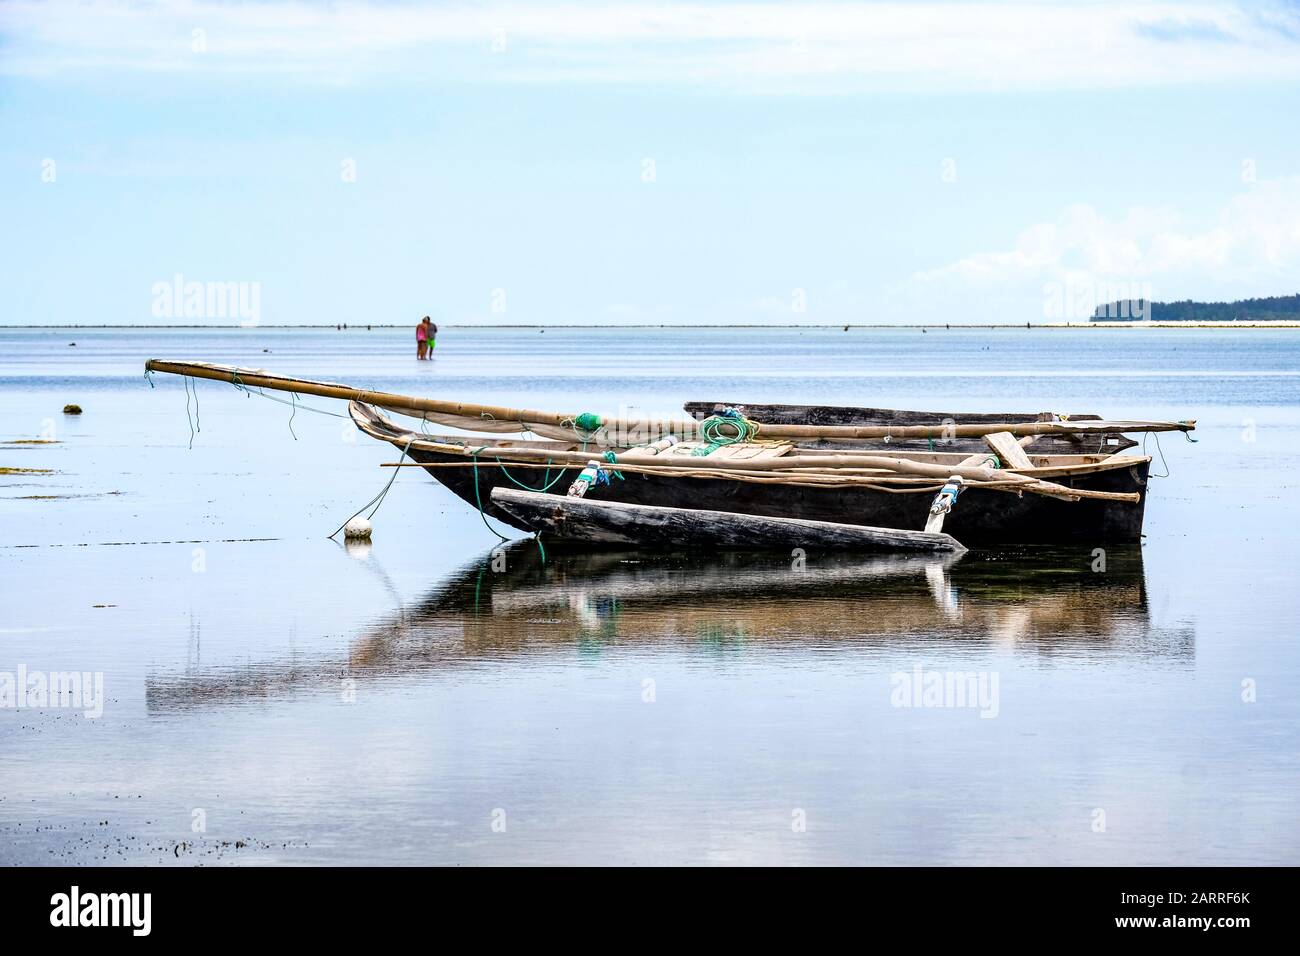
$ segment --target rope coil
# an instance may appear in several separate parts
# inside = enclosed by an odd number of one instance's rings
[[[746,417],[734,408],[728,408],[718,415],[706,418],[699,424],[698,433],[708,444],[694,450],[691,455],[698,457],[704,457],[722,447],[750,441],[757,437],[760,425]]]

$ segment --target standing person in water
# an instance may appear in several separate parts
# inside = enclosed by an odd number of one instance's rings
[[[436,335],[438,330],[436,324],[431,323],[430,316],[425,316],[423,320],[422,324],[425,329],[427,345],[426,356],[431,361],[433,357],[433,353],[436,343]]]
[[[417,359],[422,360],[426,358],[428,348],[427,344],[428,332],[427,324],[430,318],[426,316],[417,326],[416,332],[417,350]]]

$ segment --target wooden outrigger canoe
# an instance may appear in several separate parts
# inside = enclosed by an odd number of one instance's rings
[[[398,466],[420,467],[479,510],[523,531],[539,531],[539,519],[510,512],[491,496],[497,487],[653,508],[687,510],[902,531],[946,531],[964,544],[1139,541],[1150,458],[1101,450],[1062,455],[1039,455],[1035,442],[1062,437],[1090,441],[1125,432],[1191,431],[1193,421],[1150,422],[1031,416],[1022,421],[941,421],[863,424],[766,423],[732,411],[704,420],[635,420],[484,405],[401,395],[205,363],[152,360],[145,369],[226,382],[247,391],[272,389],[348,400],[352,418],[362,431],[403,451]],[[380,409],[438,424],[492,437],[444,437],[397,427]],[[950,439],[976,440],[979,444],[948,451]],[[904,449],[890,442],[924,442],[925,448]],[[544,438],[501,438],[505,435],[535,434]]]
[[[746,469],[697,468],[680,471],[619,463],[610,466],[610,482],[587,491],[589,499],[677,509],[695,509],[883,528],[924,529],[940,479],[921,479],[922,484],[891,487],[870,481],[851,483],[814,478],[768,481]],[[1029,456],[1035,468],[1066,488],[1107,496],[1069,501],[1033,493],[1018,494],[972,486],[963,491],[942,529],[967,547],[1020,543],[1136,543],[1140,541],[1150,457],[1077,455],[1073,456]],[[371,407],[354,402],[349,409],[359,428],[369,436],[392,444],[456,495],[489,516],[521,531],[538,532],[543,527],[505,509],[493,500],[493,490],[521,488],[563,497],[592,455],[575,442],[512,440],[483,445],[479,439],[421,434],[403,429]],[[946,471],[958,469],[966,454],[933,452],[910,454],[914,461]],[[796,449],[786,453],[796,460],[805,454]]]

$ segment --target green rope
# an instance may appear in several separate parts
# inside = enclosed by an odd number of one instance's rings
[[[497,531],[488,522],[481,501],[479,486],[478,459],[478,452],[474,452],[473,457],[474,464],[473,467],[475,498],[480,517],[485,527],[503,541],[508,541],[511,539]]]
[[[261,389],[255,392],[237,385],[238,390],[244,391],[246,395],[258,397],[285,405],[289,405],[308,411],[341,419],[350,419],[349,415],[334,412],[306,404],[296,399],[296,393],[291,393],[293,402],[266,393]]]
[[[1165,474],[1159,474],[1149,471],[1149,477],[1155,477],[1166,478],[1170,476],[1170,470],[1161,448],[1158,433],[1143,433],[1142,449],[1144,456],[1146,453],[1146,445],[1148,436],[1153,437],[1165,471]]]
[[[576,439],[582,443],[582,450],[586,451],[587,443],[593,440],[604,425],[603,421],[598,415],[588,412],[584,412],[562,423],[571,426]]]
[[[758,425],[738,414],[713,416],[703,420],[698,427],[700,437],[710,443],[693,451],[692,456],[703,457],[722,447],[751,440],[758,432]]]
[[[606,462],[612,465],[617,463],[617,456],[615,452],[611,450],[605,452],[603,457]],[[624,477],[619,470],[611,469],[611,473],[621,480],[624,480]]]
[[[561,469],[555,478],[548,481],[552,459],[547,460],[547,469],[543,477],[543,486],[535,488],[523,483],[510,474],[499,458],[497,458],[502,473],[516,485],[522,489],[540,493],[548,491],[563,478],[565,469]]]
[[[196,432],[201,432],[201,425],[199,417],[199,403],[196,384],[192,383],[189,376],[184,376],[183,380],[185,387],[187,420],[191,432],[188,446],[191,451]],[[191,392],[193,393],[194,409],[192,418],[190,411],[190,400]]]

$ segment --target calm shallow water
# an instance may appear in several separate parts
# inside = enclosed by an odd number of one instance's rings
[[[1288,515],[1300,472],[1300,332],[1279,330],[443,330],[436,363],[415,363],[405,330],[335,331],[0,330],[0,441],[54,438],[59,444],[0,444],[0,466],[54,470],[0,477],[1,671],[103,671],[107,705],[97,721],[66,709],[0,709],[0,862],[317,863],[1300,863],[1297,798],[1300,770],[1299,544]],[[1119,417],[1198,418],[1198,444],[1162,439],[1170,477],[1153,483],[1143,548],[1109,552],[1106,572],[1093,572],[1091,548],[968,555],[953,563],[816,559],[797,572],[783,556],[573,555],[519,541],[492,570],[494,537],[475,512],[415,470],[402,470],[378,516],[373,548],[351,551],[325,537],[385,483],[394,454],[341,421],[200,382],[194,447],[179,379],[141,376],[146,357],[202,358],[386,389],[489,402],[603,412],[674,413],[684,400],[809,401],[918,408],[1098,412]],[[921,670],[997,676],[995,707],[897,707],[895,676]],[[1257,702],[1242,702],[1244,680],[1255,681]],[[79,419],[59,414],[67,401],[85,407]]]

